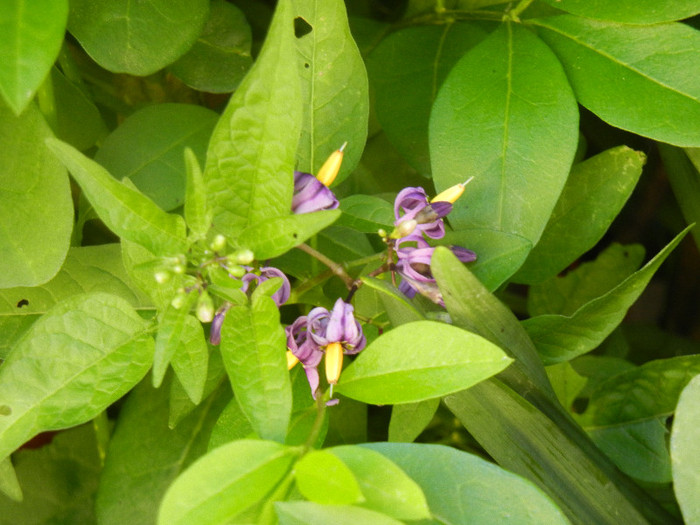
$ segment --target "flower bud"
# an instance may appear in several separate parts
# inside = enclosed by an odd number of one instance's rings
[[[411,235],[415,230],[418,224],[416,220],[410,219],[399,224],[390,235],[390,239],[399,239]]]
[[[197,306],[196,311],[196,315],[199,320],[203,323],[208,323],[212,321],[214,317],[215,311],[213,302],[211,298],[207,292],[203,290],[200,295]]]
[[[221,234],[217,234],[212,241],[210,245],[211,250],[218,252],[223,251],[226,247],[227,242],[225,236]]]
[[[154,277],[155,281],[159,284],[163,284],[167,283],[170,279],[171,277],[171,273],[167,270],[159,270],[154,273]]]
[[[319,181],[327,187],[329,187],[335,179],[340,169],[344,154],[344,149],[348,142],[345,142],[340,148],[332,153],[320,168],[316,177]]]
[[[172,272],[179,275],[184,274],[186,269],[184,265],[178,263],[172,266]]]
[[[227,256],[227,259],[231,265],[248,265],[252,263],[255,259],[254,255],[252,251],[248,249],[240,249]]]
[[[247,272],[244,267],[236,264],[231,264],[226,266],[226,269],[231,277],[240,278],[244,276]]]
[[[171,301],[171,306],[176,309],[179,309],[183,307],[186,301],[187,292],[182,288],[178,290],[178,291],[174,298]]]

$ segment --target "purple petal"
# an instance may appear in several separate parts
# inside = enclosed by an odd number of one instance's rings
[[[462,262],[469,262],[476,261],[477,257],[476,253],[471,250],[458,246],[450,246],[450,249],[458,259]]]
[[[334,209],[338,207],[339,203],[332,191],[319,181],[311,174],[299,172],[295,172],[294,179],[294,193],[292,203],[292,212],[296,214],[300,214],[329,209]]]
[[[422,187],[407,187],[399,192],[395,200],[394,207],[395,219],[400,220],[400,211],[402,210],[406,213],[412,212],[416,213],[424,207],[428,205],[427,195]]]
[[[316,367],[308,367],[304,366],[304,368],[311,391],[313,399],[315,400],[317,396],[317,392],[319,387],[320,380],[318,371]]]
[[[210,335],[209,340],[211,344],[216,345],[220,344],[221,336],[221,329],[226,313],[230,307],[230,303],[225,303],[216,313],[210,327]]]
[[[274,277],[278,277],[282,279],[282,286],[271,297],[279,307],[289,299],[291,291],[291,286],[287,277],[281,270],[273,267],[261,267],[260,270],[261,274],[260,279],[261,282]]]

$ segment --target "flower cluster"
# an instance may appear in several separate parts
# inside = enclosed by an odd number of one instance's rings
[[[321,167],[316,177],[311,174],[297,171],[294,172],[294,190],[292,204],[292,212],[296,214],[310,213],[316,211],[334,209],[339,206],[339,202],[329,187],[335,179],[339,171],[342,161],[346,144],[345,142],[339,149],[333,152]]]

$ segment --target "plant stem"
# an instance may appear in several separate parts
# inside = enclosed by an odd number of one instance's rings
[[[327,257],[326,256],[310,246],[303,243],[296,247],[298,248],[311,256],[325,265],[337,276],[342,279],[348,288],[351,289],[355,284],[355,280],[348,274],[343,266]]]

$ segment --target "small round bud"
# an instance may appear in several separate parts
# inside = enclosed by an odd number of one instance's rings
[[[171,278],[171,274],[169,271],[165,270],[159,270],[154,273],[154,277],[155,281],[159,284],[163,284],[167,283],[170,279]]]
[[[225,249],[227,244],[226,237],[221,234],[217,234],[211,242],[210,247],[214,252],[219,252]]]
[[[172,266],[172,272],[179,275],[184,274],[186,269],[184,265],[178,263]]]
[[[210,296],[206,291],[202,291],[199,298],[196,310],[196,315],[199,320],[203,323],[208,323],[212,321],[214,317],[215,311],[213,302]]]
[[[414,232],[418,224],[416,220],[411,219],[400,223],[393,231],[390,236],[391,239],[399,239],[407,236]]]
[[[187,294],[184,289],[180,289],[175,297],[171,301],[171,306],[178,310],[184,306],[186,299]]]
[[[380,228],[377,232],[380,237],[383,238],[383,239],[387,237],[387,233],[385,229]]]
[[[248,249],[241,249],[228,256],[229,260],[234,264],[247,265],[251,264],[255,259],[254,255],[252,251]]]
[[[231,277],[240,278],[244,276],[247,273],[245,268],[239,265],[233,264],[229,264],[226,268],[228,272]]]

